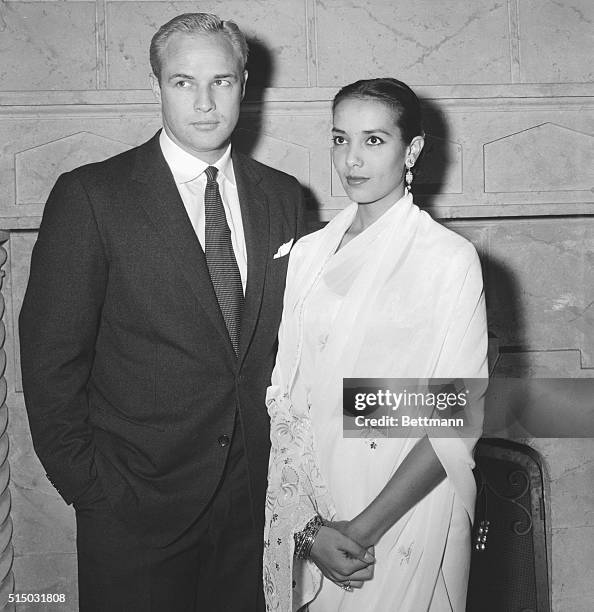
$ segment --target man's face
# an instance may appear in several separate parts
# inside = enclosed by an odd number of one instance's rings
[[[243,71],[239,58],[226,36],[222,34],[191,34],[175,33],[170,37],[161,53],[161,71],[160,84],[152,80],[153,90],[161,103],[163,126],[169,137],[185,151],[210,164],[216,162],[224,152],[238,120],[241,101],[248,72]]]

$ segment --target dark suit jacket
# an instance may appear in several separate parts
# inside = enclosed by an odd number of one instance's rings
[[[236,152],[232,153],[247,247],[248,277],[238,359],[234,353],[210,280],[203,251],[188,218],[156,136],[143,145],[102,162],[84,166],[59,177],[47,203],[32,258],[30,279],[20,316],[21,363],[25,398],[34,445],[52,483],[67,502],[78,504],[100,482],[117,514],[134,530],[156,546],[172,541],[200,515],[211,499],[220,480],[229,448],[223,436],[231,437],[236,411],[239,417],[254,498],[254,514],[262,524],[269,444],[269,425],[264,399],[274,361],[288,256],[273,258],[279,247],[302,233],[302,190],[295,179]]]

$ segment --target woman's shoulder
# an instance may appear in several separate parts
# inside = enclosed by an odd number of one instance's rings
[[[478,256],[474,245],[466,238],[449,228],[434,220],[427,212],[423,211],[422,223],[423,227],[420,233],[422,245],[418,245],[430,256],[442,262],[455,262],[462,265],[468,265],[473,262],[478,261]]]
[[[469,254],[475,250],[473,244],[466,238],[451,229],[446,227],[441,223],[435,220],[425,211],[423,211],[423,234],[435,247],[441,251],[460,252]]]
[[[323,239],[323,232],[325,228],[322,229],[312,232],[301,237],[293,246],[290,252],[290,259],[289,268],[293,269],[301,263]]]

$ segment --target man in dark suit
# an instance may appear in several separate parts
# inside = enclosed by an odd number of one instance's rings
[[[54,486],[76,510],[80,609],[130,612],[216,610],[252,612],[263,609],[261,565],[264,502],[269,444],[265,394],[273,365],[289,249],[302,232],[302,190],[295,179],[231,150],[230,142],[245,89],[247,45],[238,27],[211,14],[183,14],[161,27],[151,42],[152,86],[161,103],[164,129],[143,145],[100,163],[87,165],[60,176],[48,200],[33,255],[29,282],[20,317],[23,384],[34,446]]]

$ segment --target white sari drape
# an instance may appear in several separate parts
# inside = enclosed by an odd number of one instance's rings
[[[375,576],[361,589],[348,594],[323,577],[312,562],[293,561],[293,536],[317,512],[327,519],[347,520],[353,518],[375,498],[418,439],[388,439],[366,440],[343,438],[342,379],[346,377],[445,378],[486,378],[486,321],[480,264],[472,244],[439,225],[413,204],[411,195],[404,196],[375,223],[337,252],[338,247],[357,210],[355,203],[340,213],[323,229],[300,240],[291,252],[277,360],[266,399],[271,419],[271,450],[265,528],[264,577],[268,609],[289,612],[311,601],[311,612],[394,610],[401,612],[464,610],[470,548],[469,537],[475,494],[472,452],[477,436],[438,438],[427,432],[433,447],[448,477],[386,533],[376,548]]]

